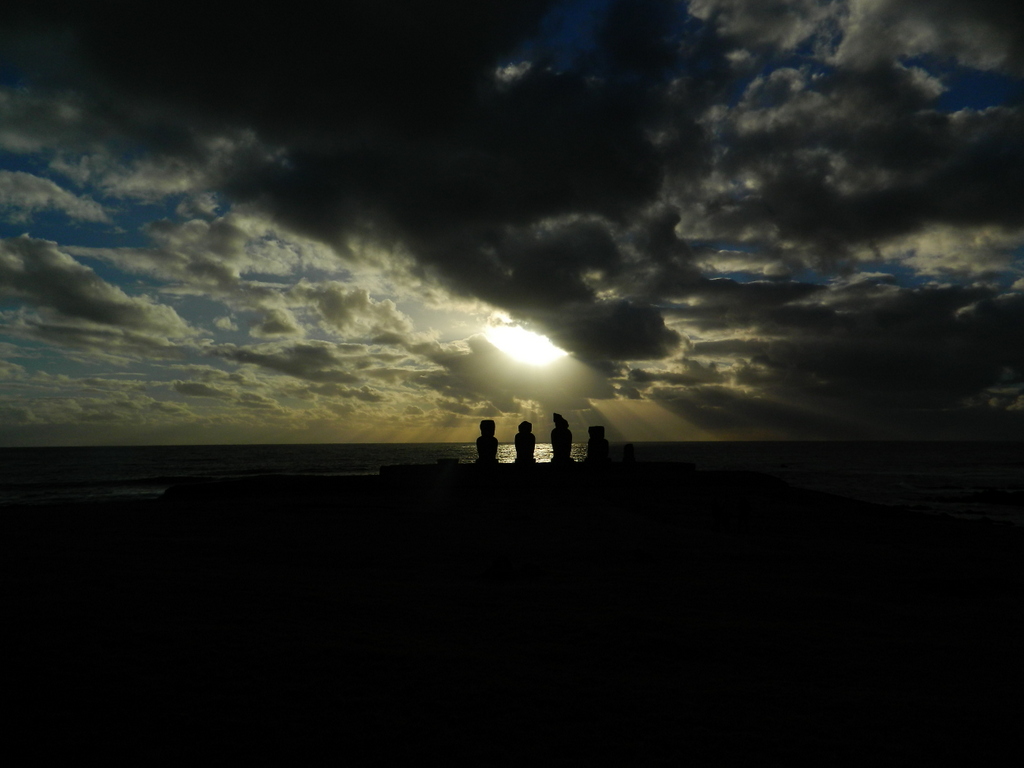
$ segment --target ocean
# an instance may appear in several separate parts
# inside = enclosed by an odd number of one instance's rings
[[[770,473],[793,485],[887,505],[910,506],[961,516],[983,516],[1024,526],[1024,442],[674,442],[634,444],[637,461],[682,461],[695,463],[698,469],[742,469]],[[171,485],[199,480],[235,478],[265,474],[334,475],[375,475],[383,464],[433,464],[441,457],[472,463],[476,455],[474,443],[415,444],[344,444],[0,448],[0,507],[8,506],[156,498]],[[513,461],[515,451],[510,443],[499,447],[499,461]],[[550,459],[550,444],[537,444],[537,461]],[[611,444],[612,460],[621,460],[622,444]],[[574,456],[582,460],[587,445],[575,444]],[[1016,505],[1005,503],[1008,494],[1017,494]]]

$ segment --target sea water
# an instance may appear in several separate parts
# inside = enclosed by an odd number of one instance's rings
[[[698,469],[743,469],[769,473],[797,486],[882,504],[916,506],[957,515],[984,515],[1024,525],[1024,508],[978,503],[964,498],[981,490],[1024,491],[1024,442],[673,442],[634,444],[637,461],[682,461],[695,463]],[[0,448],[0,505],[64,503],[158,497],[166,488],[178,483],[269,474],[310,475],[372,475],[384,464],[433,464],[443,457],[471,464],[476,458],[475,443],[420,443],[416,444],[358,444]],[[499,446],[499,461],[514,461],[514,449],[510,443]],[[535,454],[540,462],[550,460],[550,444],[540,443]],[[575,458],[583,459],[587,447],[582,443],[573,446]],[[612,460],[621,460],[622,445],[611,444]]]

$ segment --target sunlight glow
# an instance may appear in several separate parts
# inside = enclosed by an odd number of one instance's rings
[[[568,353],[558,348],[546,337],[532,332],[517,326],[499,325],[486,328],[485,336],[497,348],[514,359],[532,365],[546,365],[560,358],[565,357]]]

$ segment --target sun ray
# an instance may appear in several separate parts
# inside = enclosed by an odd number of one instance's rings
[[[488,340],[497,348],[515,360],[532,365],[542,366],[566,356],[567,352],[555,346],[547,337],[527,330],[519,326],[503,325],[497,325],[486,328],[485,334]]]

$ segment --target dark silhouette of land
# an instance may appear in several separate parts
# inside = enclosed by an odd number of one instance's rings
[[[438,753],[448,762],[488,765],[562,764],[849,765],[900,763],[990,764],[1016,741],[1019,730],[1024,542],[1019,529],[876,506],[794,488],[770,476],[637,461],[587,465],[444,464],[387,468],[368,478],[265,477],[171,488],[162,501],[6,509],[0,517],[0,557],[5,569],[6,698],[16,706],[5,724],[8,754],[27,743],[34,758],[95,754],[150,762],[243,755],[332,756],[356,764],[407,764]]]

